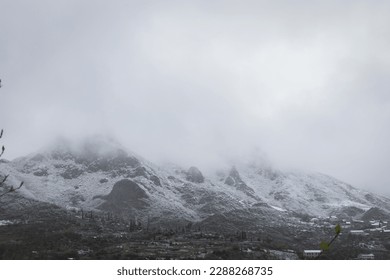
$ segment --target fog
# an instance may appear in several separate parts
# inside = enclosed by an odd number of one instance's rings
[[[0,0],[0,76],[3,86],[0,90],[0,127],[5,129],[2,143],[7,147],[4,156],[10,159],[36,151],[60,135],[76,139],[93,134],[111,135],[131,150],[154,162],[174,162],[185,167],[195,165],[204,169],[215,168],[228,160],[263,154],[276,166],[283,168],[298,168],[326,173],[362,188],[390,195],[390,147],[389,143],[390,129],[390,32],[389,1],[42,1]]]

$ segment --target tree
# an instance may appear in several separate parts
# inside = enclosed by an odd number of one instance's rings
[[[18,187],[11,186],[7,186],[5,183],[9,176],[10,175],[6,175],[2,178],[0,178],[0,198],[12,192],[14,192],[19,189],[23,186],[24,182],[22,181]],[[5,151],[5,149],[4,145],[2,145],[0,153],[0,158],[2,157]],[[0,140],[3,136],[4,130],[2,129],[1,128],[0,135]],[[2,87],[1,82],[1,78],[0,81],[0,88]]]

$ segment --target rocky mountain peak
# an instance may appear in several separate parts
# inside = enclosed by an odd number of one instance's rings
[[[74,141],[64,138],[59,138],[44,149],[37,153],[19,159],[15,161],[18,169],[25,173],[30,173],[40,177],[48,176],[50,174],[58,174],[65,179],[75,179],[86,173],[103,172],[108,172],[112,177],[129,174],[135,169],[141,166],[141,162],[134,156],[128,153],[125,148],[116,141],[107,137],[97,136],[95,137],[89,137],[79,141]]]
[[[229,176],[236,180],[241,180],[240,174],[239,173],[235,166],[233,166],[230,171],[229,174]]]
[[[243,192],[249,196],[252,197],[254,197],[254,191],[252,188],[248,187],[246,183],[242,180],[240,175],[238,171],[234,165],[230,170],[229,175],[225,180],[225,184],[230,185],[228,186],[233,186],[238,190]]]
[[[242,180],[238,171],[235,166],[233,166],[230,171],[228,176],[225,181],[225,184],[232,186],[233,186],[241,182],[242,182]]]

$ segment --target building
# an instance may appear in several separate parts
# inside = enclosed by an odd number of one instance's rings
[[[357,259],[362,260],[374,260],[375,257],[374,254],[359,254],[357,258]]]
[[[380,227],[380,221],[370,221],[371,226],[374,227]]]
[[[330,216],[329,218],[330,222],[336,222],[340,220],[336,217],[338,216]]]
[[[313,223],[318,223],[320,220],[317,218],[313,218],[309,221]]]
[[[304,250],[303,253],[303,257],[306,258],[317,258],[322,252],[322,250]]]
[[[362,230],[350,230],[350,234],[355,235],[368,235],[368,233],[367,233]]]

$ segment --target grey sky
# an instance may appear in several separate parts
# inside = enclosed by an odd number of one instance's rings
[[[4,83],[0,91],[0,126],[6,130],[3,143],[7,146],[6,157],[11,158],[34,151],[60,134],[78,138],[92,133],[106,133],[114,136],[130,149],[153,161],[170,160],[186,166],[195,165],[205,168],[219,165],[229,158],[246,156],[259,148],[278,166],[302,168],[327,173],[355,185],[383,193],[390,194],[390,147],[388,138],[390,134],[390,32],[389,1],[38,1],[0,0],[0,76]]]

